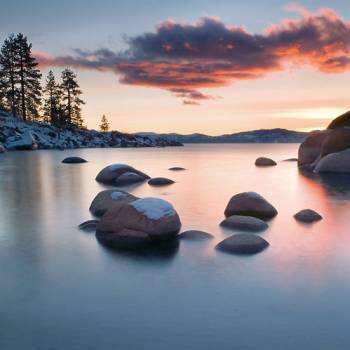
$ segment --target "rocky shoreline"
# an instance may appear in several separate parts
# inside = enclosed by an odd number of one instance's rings
[[[168,140],[160,137],[155,139],[144,136],[123,133],[114,131],[110,132],[100,132],[95,130],[71,129],[60,130],[53,126],[42,123],[29,123],[13,117],[7,113],[0,111],[0,153],[5,151],[47,149],[57,149],[94,148],[109,148],[140,147],[154,147],[183,146],[180,142]]]

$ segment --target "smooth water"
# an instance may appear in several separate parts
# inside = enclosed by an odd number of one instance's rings
[[[118,349],[123,350],[270,349],[325,349],[329,350],[348,349],[350,345],[349,321],[350,267],[350,178],[315,179],[299,174],[295,162],[280,162],[273,168],[255,168],[254,161],[257,156],[270,156],[278,161],[296,156],[298,145],[236,145],[189,145],[182,148],[122,149],[92,149],[60,151],[13,152],[0,156],[0,350],[7,350],[101,350]],[[104,187],[94,181],[97,172],[105,166],[116,162],[127,163],[153,176],[167,176],[177,181],[174,185],[154,189],[146,183],[125,189],[139,196],[158,196],[171,202],[178,211],[185,229],[202,229],[215,235],[215,240],[199,242],[181,241],[179,248],[165,254],[144,256],[118,253],[99,245],[93,234],[79,231],[76,226],[91,217],[88,210],[91,200]],[[260,234],[271,244],[267,250],[255,256],[233,256],[213,250],[216,244],[231,233],[217,226],[223,218],[224,208],[232,195],[247,190],[258,191],[275,205],[279,212],[267,231]],[[310,207],[324,215],[323,221],[307,226],[296,222],[293,217],[294,212]],[[63,157],[77,155],[87,159],[90,163],[75,165],[60,164]],[[172,166],[183,166],[189,170],[182,172],[171,172],[166,169]]]

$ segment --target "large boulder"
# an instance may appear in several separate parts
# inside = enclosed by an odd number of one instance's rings
[[[342,127],[350,127],[350,111],[347,112],[336,118],[328,125],[327,129],[334,129]]]
[[[142,172],[128,165],[124,164],[114,164],[109,166],[108,166],[101,170],[97,176],[96,179],[98,182],[109,185],[126,185],[138,182],[144,181],[150,178],[149,176]]]
[[[139,199],[121,207],[110,209],[102,218],[97,227],[96,236],[101,242],[111,247],[116,248],[133,249],[144,248],[152,244],[161,241],[173,240],[177,236],[181,227],[181,223],[178,214],[172,205],[167,201],[157,198],[147,198]]]
[[[62,163],[67,164],[75,164],[84,163],[88,162],[84,159],[80,157],[72,156],[74,157],[68,157],[62,160]]]
[[[231,229],[235,229],[245,231],[256,231],[254,232],[262,231],[268,228],[268,226],[265,221],[255,217],[238,215],[234,215],[227,218],[220,223],[221,226],[227,228]]]
[[[314,169],[315,173],[350,173],[350,148],[337,153],[332,153],[327,155],[319,160],[316,165]]]
[[[319,158],[321,151],[322,145],[325,139],[331,131],[329,130],[325,130],[321,131],[316,131],[311,133],[299,147],[298,156],[298,163],[299,167],[307,168],[311,168],[313,163]]]
[[[275,166],[278,164],[275,161],[269,158],[264,157],[260,157],[256,159],[255,164],[257,166],[262,167],[271,166]]]
[[[250,234],[236,234],[229,237],[220,242],[216,247],[218,250],[229,253],[238,254],[255,254],[261,252],[269,246],[268,242],[259,236]]]
[[[244,192],[233,196],[230,200],[226,208],[224,213],[226,217],[234,215],[253,216],[262,219],[270,219],[277,215],[277,210],[264,198],[256,192]]]
[[[311,223],[317,221],[322,220],[322,216],[315,211],[311,209],[303,209],[294,215],[294,218],[298,221],[305,223]]]
[[[92,202],[89,209],[93,215],[99,217],[104,215],[109,209],[114,208],[118,208],[138,199],[138,198],[126,192],[119,190],[106,190],[99,192]]]
[[[323,142],[322,145],[320,153],[320,157],[323,157],[329,154],[330,154],[342,151],[346,149],[350,148],[350,128],[346,127],[347,128],[338,128],[328,133]]]

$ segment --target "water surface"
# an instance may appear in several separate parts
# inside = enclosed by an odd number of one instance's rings
[[[348,177],[324,178],[311,178],[298,173],[295,162],[281,162],[284,158],[296,157],[298,145],[235,145],[189,145],[182,148],[120,149],[92,149],[61,151],[14,152],[0,156],[0,349],[5,350],[92,350],[129,349],[134,350],[261,349],[333,349],[348,349],[350,343],[348,302],[350,293],[350,215],[350,181]],[[92,234],[79,231],[76,225],[91,218],[88,208],[95,195],[104,188],[93,179],[104,166],[118,162],[127,163],[153,176],[167,176],[177,182],[169,187],[155,188],[145,184],[125,188],[137,196],[157,196],[170,201],[178,211],[185,229],[202,229],[215,235],[215,240],[202,242],[183,241],[178,248],[159,256],[136,256],[114,252],[101,246]],[[271,246],[260,254],[248,257],[227,255],[214,250],[215,244],[232,233],[219,227],[225,206],[232,195],[244,191],[257,191],[274,204],[279,212],[267,231],[261,234]],[[299,210],[310,207],[324,215],[324,220],[310,226],[297,223],[292,216]],[[254,158],[264,155],[279,161],[276,168],[255,168]],[[60,164],[63,158],[71,155],[84,156],[90,163],[75,165]],[[182,172],[171,172],[166,169],[172,166],[183,166],[189,170]]]

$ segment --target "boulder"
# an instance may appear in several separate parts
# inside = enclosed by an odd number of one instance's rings
[[[12,141],[7,145],[7,149],[12,150],[34,150],[38,148],[38,146],[36,142],[34,137],[30,131],[26,130],[25,130],[18,140]]]
[[[316,165],[314,169],[315,173],[350,173],[350,149],[347,149],[340,152],[336,153],[329,154],[319,160]]]
[[[124,164],[115,164],[108,166],[101,170],[97,176],[96,179],[98,182],[109,185],[125,185],[137,182],[144,181],[150,177],[144,173],[128,165]]]
[[[84,163],[88,162],[84,159],[79,157],[68,157],[64,159],[63,158],[62,163],[69,164],[75,164]]]
[[[209,233],[203,231],[195,230],[189,230],[182,232],[179,236],[179,238],[182,239],[194,241],[211,239],[215,237]]]
[[[99,221],[97,220],[88,220],[79,225],[79,229],[85,231],[89,232],[96,231],[96,228]]]
[[[315,211],[311,209],[304,209],[295,214],[294,216],[296,220],[302,222],[306,223],[310,223],[321,220],[322,218],[322,216]]]
[[[171,167],[167,170],[174,171],[182,171],[186,170],[186,169],[182,167],[176,167],[178,166],[174,167]]]
[[[311,133],[300,146],[298,152],[298,163],[299,167],[308,168],[312,169],[312,165],[319,157],[321,152],[321,148],[324,141],[331,131],[329,130],[325,130],[321,131],[316,131]]]
[[[234,215],[253,216],[262,219],[270,219],[277,215],[277,210],[264,198],[256,192],[244,192],[236,195],[231,198],[226,208],[224,213],[226,217]]]
[[[221,226],[226,228],[247,231],[256,231],[254,232],[262,231],[268,228],[268,225],[262,220],[258,218],[249,216],[234,215],[227,218],[220,223]]]
[[[331,130],[325,138],[322,144],[320,153],[320,157],[323,157],[329,154],[336,153],[344,150],[350,148],[350,128],[338,128],[334,130]]]
[[[350,111],[347,112],[336,118],[328,125],[327,129],[334,129],[342,127],[350,127]]]
[[[268,166],[274,166],[278,164],[273,160],[269,158],[264,157],[260,157],[256,159],[255,164],[257,166],[263,166],[261,167]]]
[[[174,181],[170,179],[162,177],[156,177],[158,178],[153,178],[148,181],[148,184],[152,186],[164,186],[169,185],[174,183]]]
[[[150,245],[157,242],[171,240],[177,237],[181,224],[178,214],[172,205],[168,202],[162,199],[149,197],[137,200],[120,207],[108,210],[99,223],[97,227],[96,236],[100,242],[114,248],[131,249],[145,248]]]
[[[269,246],[268,242],[259,236],[255,235],[247,234],[237,234],[229,237],[220,242],[216,247],[218,250],[229,253],[238,254],[255,254],[261,252]]]
[[[89,209],[93,215],[99,217],[104,215],[109,209],[114,208],[118,208],[129,203],[138,199],[138,198],[126,192],[119,190],[105,190],[100,192],[99,192],[92,202]]]

